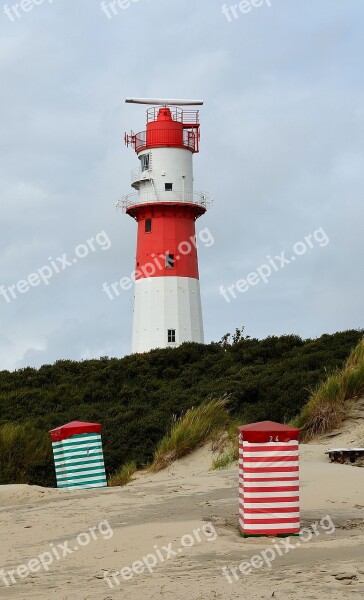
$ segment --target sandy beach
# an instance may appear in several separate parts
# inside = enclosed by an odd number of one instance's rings
[[[19,600],[41,599],[74,600],[136,600],[149,599],[204,600],[267,599],[274,597],[280,600],[364,598],[364,468],[330,463],[324,453],[326,448],[354,441],[364,421],[356,419],[348,422],[341,434],[321,439],[315,444],[301,445],[301,496],[303,539],[291,538],[288,543],[281,539],[259,538],[242,539],[238,531],[237,466],[216,472],[210,471],[212,455],[207,446],[156,475],[140,474],[127,487],[71,492],[20,485],[0,487],[0,503],[1,537],[0,566],[3,570],[0,582],[0,598]],[[271,568],[255,559],[249,573],[245,574],[237,567],[275,546],[275,557],[271,562]],[[9,585],[11,577],[7,574],[21,565],[31,566],[35,570],[37,563],[28,563],[41,555],[46,566],[38,564],[39,569],[21,578],[15,573],[16,582]],[[149,571],[142,560],[148,556]]]

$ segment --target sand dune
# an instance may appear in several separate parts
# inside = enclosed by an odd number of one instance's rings
[[[244,540],[238,533],[237,467],[221,472],[210,472],[212,455],[207,447],[155,475],[143,474],[126,487],[78,492],[69,492],[26,486],[0,486],[0,520],[1,534],[0,567],[6,573],[44,553],[48,571],[42,567],[22,579],[15,575],[16,583],[9,586],[0,577],[0,598],[19,600],[43,599],[70,600],[141,600],[146,599],[207,600],[268,599],[273,597],[279,600],[339,600],[349,598],[364,598],[364,469],[329,463],[324,448],[358,435],[363,426],[360,409],[354,421],[348,422],[337,438],[327,438],[301,447],[301,490],[302,524],[307,528],[316,522],[311,539],[290,550],[282,540],[262,538]],[[276,544],[280,550],[271,567],[253,568],[251,574],[244,574],[236,567]],[[112,575],[133,564],[135,573],[127,569],[118,577],[120,586]],[[235,573],[228,571],[232,584],[221,570],[228,566],[235,567]],[[147,555],[150,573],[141,560]],[[80,533],[88,534],[76,539]]]

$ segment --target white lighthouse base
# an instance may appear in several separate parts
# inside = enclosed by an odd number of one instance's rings
[[[200,343],[204,341],[199,280],[193,278],[168,276],[169,277],[157,277],[143,278],[135,282],[135,290],[133,328],[133,340],[132,349],[133,353],[142,353],[157,348],[176,347],[184,342],[191,341]],[[173,332],[175,336],[175,341],[168,341],[174,339]]]

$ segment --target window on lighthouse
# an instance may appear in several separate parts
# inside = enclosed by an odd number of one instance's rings
[[[165,191],[173,191],[173,183],[165,183]]]
[[[149,169],[150,161],[150,155],[149,153],[140,156],[141,166],[141,170],[144,171]]]
[[[150,218],[146,218],[145,221],[145,231],[146,233],[150,233],[152,230],[152,219]]]
[[[168,332],[168,343],[175,343],[176,341],[176,330],[172,329],[169,329]]]
[[[167,253],[166,256],[166,268],[174,268],[175,264],[175,259],[174,254]]]

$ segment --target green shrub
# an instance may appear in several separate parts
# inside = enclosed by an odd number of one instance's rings
[[[8,423],[0,427],[0,484],[30,483],[31,484],[36,482],[42,484],[49,482],[54,484],[54,472],[51,442],[48,433],[38,430],[32,424],[26,423]]]

